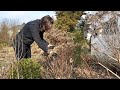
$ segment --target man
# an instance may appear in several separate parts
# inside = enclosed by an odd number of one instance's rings
[[[31,58],[31,47],[30,45],[35,41],[39,47],[40,48],[43,50],[45,55],[49,55],[48,51],[49,47],[48,48],[49,44],[46,40],[44,40],[43,36],[44,32],[49,32],[52,28],[54,21],[49,15],[45,16],[40,19],[37,19],[33,21],[28,22],[21,30],[16,36],[14,40],[14,48],[17,61],[18,60],[22,59],[23,58]]]

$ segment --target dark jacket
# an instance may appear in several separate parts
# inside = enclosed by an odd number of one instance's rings
[[[48,45],[49,43],[43,39],[43,37],[44,31],[41,31],[40,28],[40,21],[41,20],[37,19],[36,20],[28,22],[21,30],[17,35],[16,37],[17,39],[15,40],[20,41],[18,40],[23,41],[21,43],[25,44],[30,45],[35,41],[39,47],[40,48],[44,51],[47,52],[48,50]]]

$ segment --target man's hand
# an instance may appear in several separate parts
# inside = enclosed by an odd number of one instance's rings
[[[56,52],[52,51],[49,53],[49,57],[57,57],[58,55]]]
[[[49,44],[48,47],[48,49],[54,49],[55,45],[53,45]]]
[[[48,52],[43,52],[43,54],[41,55],[46,56],[55,56],[56,54],[57,53],[53,52],[53,50],[55,46],[56,45],[53,45],[49,44],[48,47]]]

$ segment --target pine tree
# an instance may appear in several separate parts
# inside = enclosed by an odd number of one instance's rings
[[[61,29],[66,31],[70,31],[74,30],[76,26],[78,23],[78,22],[83,14],[84,11],[56,11],[56,16],[57,20],[56,27],[58,27],[58,29]]]

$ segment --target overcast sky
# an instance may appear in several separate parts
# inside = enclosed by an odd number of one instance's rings
[[[0,22],[4,20],[5,19],[13,20],[17,20],[18,23],[22,24],[24,21],[26,23],[30,21],[35,19],[39,19],[44,16],[47,15],[53,16],[54,18],[55,19],[56,19],[55,15],[55,11],[0,11]],[[93,13],[93,10],[92,12],[90,11],[85,11],[88,13]]]
[[[20,24],[21,23],[25,22],[25,23],[32,20],[37,19],[39,19],[44,16],[47,15],[53,16],[55,19],[55,12],[53,11],[0,11],[0,21],[1,21],[5,19],[18,20]]]

